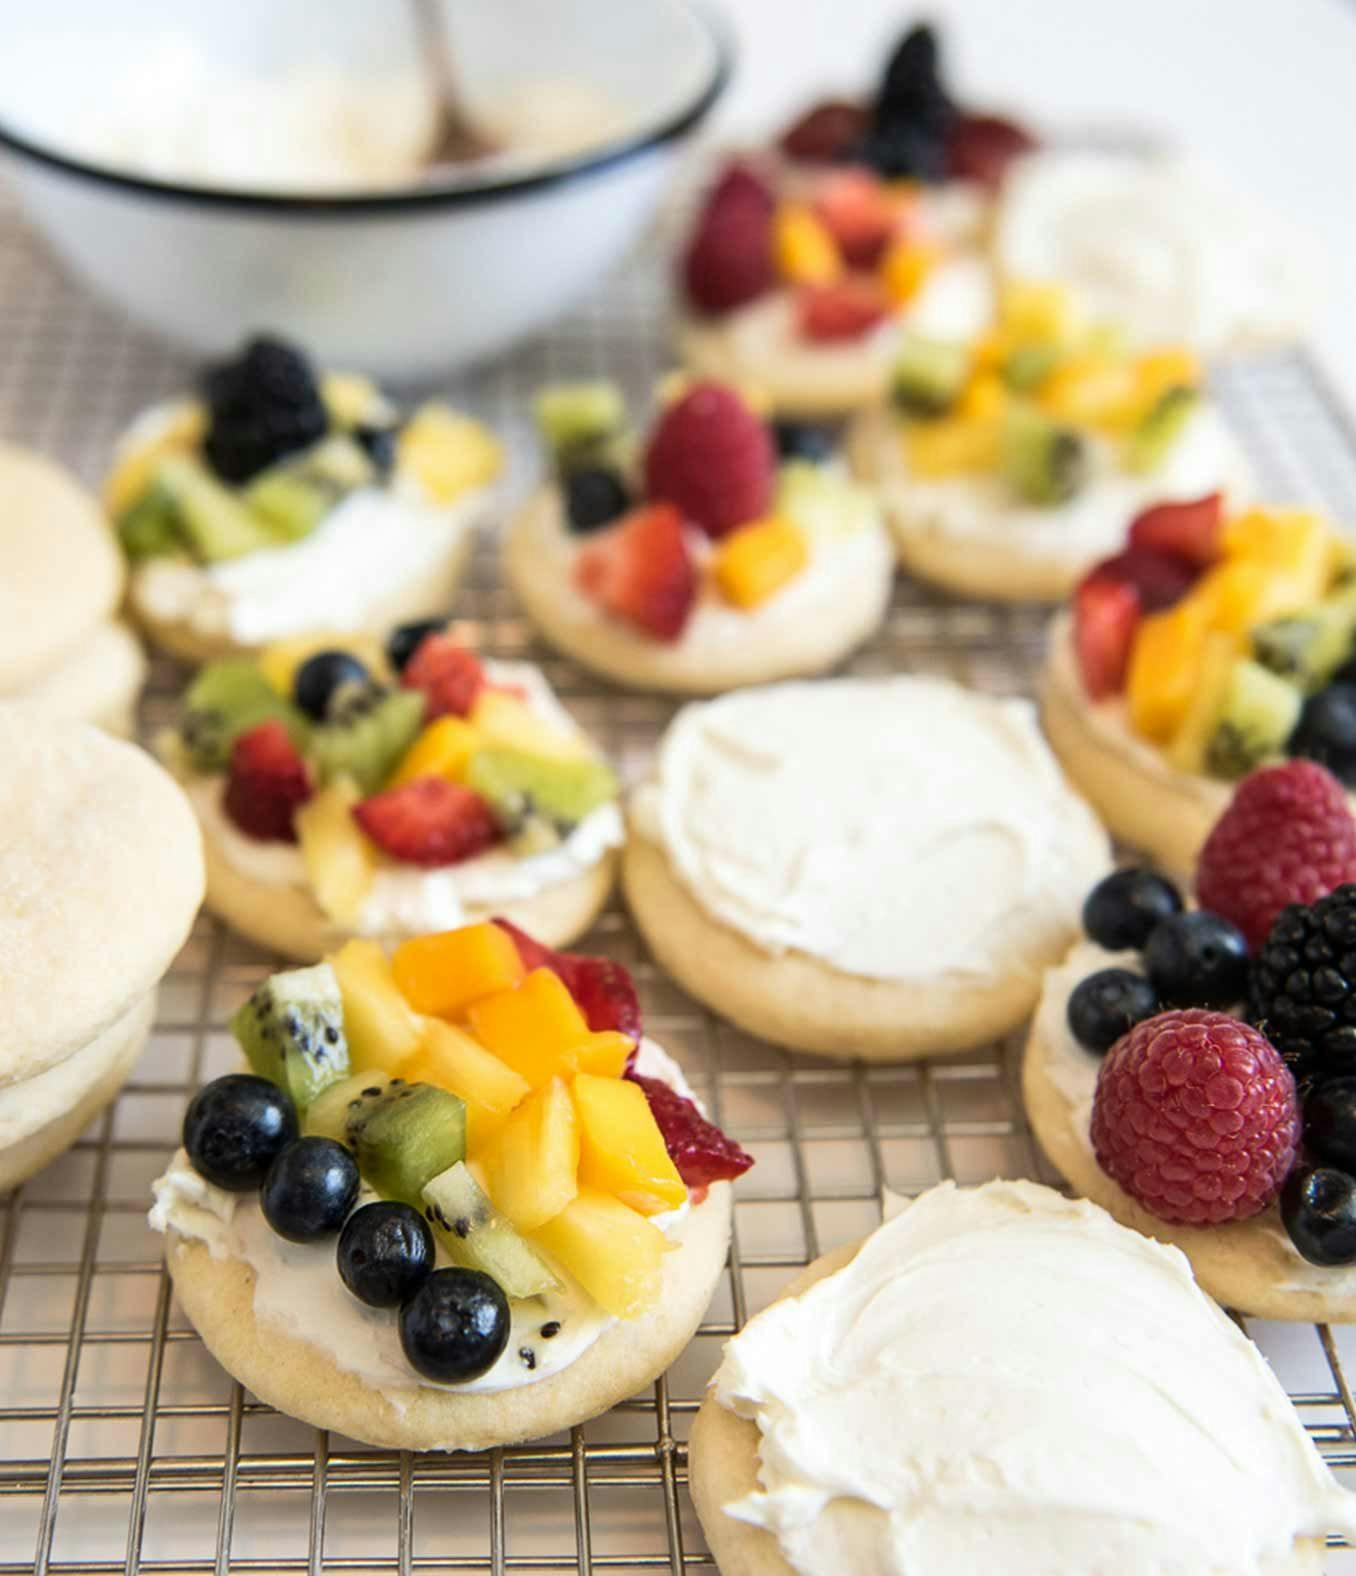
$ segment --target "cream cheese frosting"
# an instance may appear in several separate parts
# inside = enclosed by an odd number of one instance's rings
[[[677,876],[706,911],[772,953],[795,949],[854,975],[893,981],[1009,975],[1027,955],[1058,950],[1075,932],[1088,876],[1086,853],[1091,814],[1065,785],[1027,702],[982,696],[935,678],[895,677],[784,684],[737,692],[681,711],[661,743],[654,779],[636,796],[635,829],[663,848]]]
[[[1184,1255],[1119,1226],[1102,1210],[1030,1183],[994,1181],[978,1189],[934,1188],[873,1234],[845,1268],[757,1315],[728,1345],[713,1384],[716,1402],[759,1426],[759,1488],[724,1511],[771,1533],[798,1576],[916,1576],[920,1572],[1001,1571],[1006,1576],[1202,1576],[1203,1572],[1256,1576],[1265,1561],[1290,1558],[1296,1539],[1356,1532],[1356,1500],[1333,1479],[1259,1351],[1196,1286]]]

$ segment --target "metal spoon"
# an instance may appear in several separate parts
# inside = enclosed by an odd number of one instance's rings
[[[411,0],[422,58],[436,107],[436,119],[423,162],[427,169],[477,160],[499,151],[499,144],[476,126],[464,107],[454,62],[443,18],[443,6],[439,0]]]

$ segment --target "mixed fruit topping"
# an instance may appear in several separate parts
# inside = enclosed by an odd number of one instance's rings
[[[752,1159],[669,1084],[634,1072],[642,1016],[631,976],[612,960],[552,952],[505,922],[490,921],[406,941],[390,957],[373,941],[352,940],[324,963],[269,977],[237,1012],[231,1026],[252,1070],[211,1082],[191,1101],[182,1140],[192,1166],[211,1184],[234,1193],[258,1192],[261,1211],[272,1230],[292,1243],[335,1242],[338,1275],[355,1298],[375,1308],[397,1309],[402,1346],[414,1371],[439,1383],[467,1382],[495,1365],[509,1340],[511,1302],[545,1298],[567,1275],[609,1316],[635,1319],[658,1304],[669,1241],[654,1219],[704,1198],[707,1186],[742,1175]],[[560,1333],[549,1321],[538,1332],[546,1340]],[[524,1368],[537,1365],[530,1347],[522,1349]]]
[[[297,542],[309,535],[344,498],[361,489],[401,484],[415,497],[439,507],[491,482],[503,466],[501,447],[485,427],[439,403],[426,403],[405,420],[370,381],[354,374],[317,374],[302,351],[275,338],[259,337],[250,342],[236,358],[208,370],[200,397],[178,403],[139,441],[135,436],[123,449],[105,485],[105,502],[124,550],[131,561],[170,557],[210,564]]]
[[[1069,292],[1059,285],[1013,281],[999,291],[996,325],[973,345],[905,334],[892,377],[892,404],[902,421],[901,436],[908,473],[924,480],[973,475],[997,475],[1019,501],[1037,506],[1063,504],[1080,492],[1092,475],[1092,460],[1099,451],[1131,475],[1149,475],[1167,460],[1200,402],[1201,368],[1192,353],[1174,346],[1131,352],[1112,328],[1088,321]]]
[[[737,610],[753,611],[807,570],[818,548],[880,524],[876,502],[835,465],[832,434],[821,426],[764,420],[752,399],[727,384],[677,379],[667,387],[669,398],[643,442],[630,428],[621,391],[609,382],[557,385],[540,390],[535,410],[562,492],[566,529],[579,540],[573,575],[581,592],[609,614],[658,642],[679,640],[703,594]]]
[[[1091,569],[1075,593],[1074,640],[1083,687],[1094,702],[1123,699],[1129,726],[1184,771],[1233,780],[1266,760],[1291,756],[1318,760],[1349,785],[1356,785],[1356,587],[1350,550],[1327,522],[1311,512],[1255,509],[1228,519],[1218,495],[1150,508],[1132,522],[1126,549]]]
[[[1090,1137],[1100,1167],[1151,1213],[1168,1222],[1204,1227],[1252,1218],[1273,1203],[1297,1252],[1316,1265],[1356,1264],[1356,825],[1340,783],[1318,764],[1297,761],[1256,771],[1242,782],[1200,853],[1195,885],[1202,908],[1188,910],[1173,884],[1149,869],[1122,868],[1103,880],[1087,898],[1082,919],[1089,938],[1112,953],[1139,952],[1139,968],[1117,963],[1081,979],[1066,1003],[1068,1028],[1082,1048],[1100,1058]]]
[[[314,636],[274,644],[256,659],[227,659],[206,666],[189,687],[177,742],[188,772],[224,776],[223,813],[249,838],[298,844],[314,895],[329,918],[342,925],[353,924],[372,886],[380,857],[429,868],[456,864],[496,847],[523,858],[549,851],[619,792],[615,775],[582,734],[540,711],[522,688],[494,682],[475,654],[438,619],[398,627],[383,645],[374,639]]]

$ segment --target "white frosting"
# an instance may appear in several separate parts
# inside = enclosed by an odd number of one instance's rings
[[[203,1180],[181,1150],[152,1188],[151,1229],[204,1243],[214,1258],[243,1260],[255,1271],[254,1310],[257,1320],[321,1350],[336,1366],[381,1390],[399,1407],[402,1393],[433,1388],[465,1394],[515,1389],[551,1377],[582,1355],[615,1320],[555,1263],[560,1287],[539,1297],[511,1302],[511,1337],[498,1361],[481,1377],[458,1385],[436,1385],[413,1372],[401,1349],[396,1318],[392,1313],[367,1307],[349,1294],[336,1272],[335,1243],[293,1244],[274,1234],[264,1218],[255,1194],[232,1195]],[[692,1094],[675,1063],[654,1042],[644,1040],[636,1063],[643,1075],[660,1078],[691,1099]],[[670,1238],[680,1237],[691,1206],[687,1203],[649,1219]],[[558,1334],[542,1339],[540,1329],[549,1322],[560,1323]],[[529,1368],[519,1353],[526,1346],[533,1351],[535,1366]],[[439,1267],[450,1262],[439,1248]],[[365,1190],[360,1205],[376,1196]]]
[[[1118,321],[1141,343],[1186,342],[1213,353],[1299,337],[1312,317],[1322,270],[1313,244],[1290,221],[1282,221],[1227,185],[1217,173],[1180,159],[1145,160],[1124,154],[1051,150],[1024,158],[1007,178],[996,227],[996,251],[1000,267],[1012,277],[1058,279],[1072,286],[1096,315]]]
[[[717,1402],[759,1424],[759,1489],[724,1511],[773,1534],[798,1576],[909,1576],[920,1571],[1001,1572],[1003,1576],[1201,1576],[1205,1572],[1257,1576],[1264,1560],[1288,1561],[1296,1539],[1356,1530],[1356,1500],[1331,1477],[1271,1370],[1251,1343],[1197,1287],[1182,1253],[1124,1229],[1095,1206],[1026,1182],[996,1182],[968,1191],[945,1182],[870,1236],[847,1268],[763,1312],[729,1343],[714,1383]]]
[[[654,780],[636,796],[636,829],[662,846],[676,875],[708,912],[772,953],[795,948],[854,975],[895,980],[1011,975],[1025,957],[1055,951],[1075,932],[1096,836],[1089,811],[1065,786],[1027,702],[981,696],[940,679],[898,677],[785,684],[743,691],[682,709],[661,743]]]

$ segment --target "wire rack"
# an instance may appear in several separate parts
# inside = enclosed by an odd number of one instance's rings
[[[936,1064],[871,1068],[785,1055],[712,1017],[654,968],[622,910],[611,909],[588,944],[623,959],[637,974],[653,1033],[677,1055],[718,1118],[754,1152],[758,1165],[738,1184],[732,1254],[707,1318],[685,1355],[648,1391],[567,1435],[474,1456],[417,1455],[374,1450],[276,1415],[218,1369],[176,1307],[146,1215],[149,1185],[175,1146],[183,1107],[194,1086],[233,1063],[226,1018],[273,961],[203,917],[163,986],[154,1037],[121,1098],[64,1158],[0,1203],[0,1576],[258,1572],[680,1572],[713,1568],[687,1497],[685,1437],[722,1342],[813,1257],[876,1226],[882,1184],[912,1194],[947,1176],[974,1183],[998,1174],[1055,1180],[1032,1142],[1017,1095],[1017,1040]],[[190,367],[65,282],[0,193],[0,435],[51,451],[93,481],[120,426],[145,403],[184,385]],[[607,371],[642,399],[666,364],[662,237],[652,237],[630,264],[557,328],[509,360],[446,391],[508,436],[516,491],[532,469],[525,395],[545,377]],[[1295,356],[1226,378],[1220,392],[1274,494],[1312,500],[1356,522],[1356,436],[1308,362]],[[1043,623],[1035,611],[944,601],[901,583],[885,630],[853,663],[855,670],[938,672],[990,691],[1029,694]],[[491,652],[537,659],[567,702],[634,780],[673,708],[665,701],[610,691],[535,644],[495,572],[492,544],[484,543],[457,608]],[[1339,1472],[1356,1475],[1356,1409],[1341,1359],[1356,1360],[1356,1331],[1249,1323],[1325,1456]],[[181,673],[158,666],[144,709],[148,729],[168,719]],[[1332,1551],[1330,1572],[1356,1572],[1356,1551]]]

